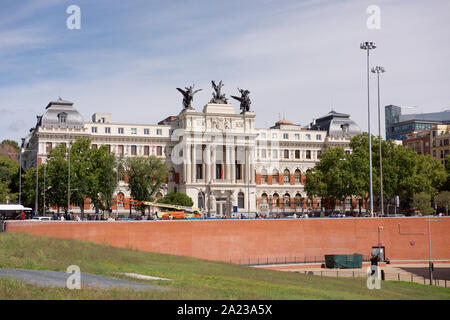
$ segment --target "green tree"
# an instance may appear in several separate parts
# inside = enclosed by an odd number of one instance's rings
[[[49,187],[47,192],[49,200],[48,200],[51,205],[55,205],[58,209],[58,213],[60,212],[60,208],[67,208],[68,182],[68,175],[67,146],[64,144],[60,144],[53,148],[47,156],[47,161],[46,180]]]
[[[91,149],[91,153],[92,169],[94,173],[94,178],[90,186],[90,189],[88,195],[93,201],[95,205],[102,209],[109,209],[112,205],[113,194],[117,186],[117,175],[116,173],[117,163],[114,155],[109,153],[106,146],[102,146],[97,149]]]
[[[410,149],[396,145],[391,141],[381,141],[376,137],[372,137],[372,165],[373,191],[375,196],[380,196],[379,146],[381,142],[383,158],[383,197],[389,201],[398,195],[404,208],[408,207],[415,193],[425,192],[432,196],[436,195],[439,190],[447,179],[447,174],[442,164],[433,160],[430,155],[420,155]],[[364,133],[351,138],[350,145],[352,152],[348,154],[343,154],[343,150],[339,148],[330,148],[322,155],[322,159],[306,176],[306,182],[305,189],[309,196],[331,197],[338,199],[348,196],[357,196],[368,199],[369,193],[369,162],[368,133]]]
[[[169,168],[166,162],[155,156],[151,156],[149,157],[134,157],[126,159],[126,168],[129,181],[128,182],[128,187],[133,199],[139,201],[149,201],[162,186],[167,176]],[[144,214],[145,206],[140,205],[139,210]]]
[[[20,151],[20,149],[19,145],[16,141],[7,139],[4,140],[0,143],[3,144],[7,144],[11,146],[18,152]]]
[[[438,194],[435,198],[435,202],[438,207],[445,208],[446,210],[446,215],[448,215],[448,211],[450,203],[450,191],[442,191],[442,192]]]
[[[70,176],[71,202],[79,204],[82,217],[84,216],[84,207],[86,199],[90,196],[94,196],[92,200],[97,201],[98,197],[98,180],[100,177],[96,171],[98,164],[93,162],[94,154],[98,151],[90,148],[91,143],[91,139],[85,138],[80,138],[73,142],[70,148]]]
[[[22,195],[23,203],[29,207],[35,209],[36,195],[36,167],[31,167],[26,170],[23,175],[22,190]],[[38,179],[38,211],[43,212],[44,205],[43,201],[44,187],[44,165],[39,166]],[[46,203],[48,207],[49,202],[47,190],[46,191]]]
[[[193,205],[193,200],[186,194],[182,192],[179,192],[171,191],[162,198],[157,200],[158,203],[168,204],[184,206],[192,207]]]
[[[429,214],[433,213],[434,209],[431,206],[431,195],[425,192],[421,192],[419,193],[415,193],[412,198],[412,208],[419,210],[425,215],[429,215]]]
[[[0,202],[6,202],[7,198],[11,202],[16,202],[18,199],[18,186],[19,168],[19,164],[9,158],[4,156],[0,156]]]

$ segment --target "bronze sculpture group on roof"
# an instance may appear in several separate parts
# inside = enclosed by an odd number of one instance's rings
[[[187,87],[186,86],[184,90],[180,88],[176,88],[183,96],[183,110],[192,109],[192,103],[194,95],[203,89],[198,89],[194,91],[194,85]],[[221,104],[228,104],[228,100],[221,90],[224,85],[221,80],[217,85],[214,80],[211,81],[214,91],[212,94],[213,97],[210,101],[210,103]],[[240,109],[242,113],[250,111],[250,107],[251,103],[249,95],[251,91],[237,88],[241,95],[241,97],[231,96],[234,99],[240,101]]]

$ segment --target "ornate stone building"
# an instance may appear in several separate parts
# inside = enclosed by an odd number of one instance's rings
[[[286,120],[280,120],[269,128],[255,128],[255,113],[249,110],[249,105],[241,107],[242,113],[237,113],[233,105],[225,103],[207,103],[200,112],[191,107],[186,107],[176,116],[169,117],[157,124],[128,124],[112,122],[111,114],[95,113],[90,121],[84,121],[80,113],[74,108],[73,103],[59,99],[49,103],[42,116],[38,116],[36,125],[22,141],[22,164],[25,168],[41,164],[50,150],[60,143],[66,143],[80,137],[90,137],[93,149],[105,144],[117,157],[149,156],[153,155],[165,159],[171,168],[167,181],[158,197],[171,190],[178,190],[186,193],[194,200],[194,206],[201,208],[211,216],[233,216],[237,214],[252,215],[256,213],[275,214],[298,212],[309,209],[320,209],[323,205],[319,199],[308,199],[304,190],[305,173],[319,161],[322,153],[329,147],[340,146],[350,153],[349,139],[361,131],[348,115],[332,112],[316,120],[306,128]],[[126,182],[121,180],[115,194],[118,199],[126,199],[130,197]],[[129,212],[129,206],[120,204],[112,210],[121,213]],[[87,202],[85,210],[92,213],[93,207]]]

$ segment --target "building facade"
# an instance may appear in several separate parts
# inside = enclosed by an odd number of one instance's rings
[[[73,103],[60,99],[49,102],[42,116],[38,116],[36,124],[22,142],[22,164],[24,168],[37,166],[46,161],[46,156],[57,144],[69,142],[81,137],[90,138],[92,149],[105,144],[109,151],[119,157],[149,156],[153,155],[165,160],[170,168],[167,181],[156,197],[160,197],[172,190],[186,192],[193,200],[195,205],[210,216],[234,216],[238,214],[251,215],[258,213],[270,215],[296,212],[325,207],[320,199],[308,199],[304,189],[304,181],[307,170],[313,168],[327,148],[339,146],[350,152],[349,143],[351,137],[361,132],[360,128],[351,120],[349,115],[333,111],[317,120],[307,128],[282,119],[270,128],[255,128],[255,112],[245,111],[237,113],[233,105],[224,103],[207,103],[200,112],[192,108],[185,108],[176,116],[169,117],[156,124],[136,124],[114,123],[110,113],[95,113],[89,121],[84,121],[80,113],[74,108]],[[119,182],[115,195],[117,205],[112,208],[115,212],[122,213],[129,212],[130,207],[121,199],[130,199],[130,194],[125,180]],[[347,209],[356,209],[355,201],[348,200]],[[85,212],[93,212],[88,200],[85,205]]]
[[[415,114],[402,114],[400,106],[389,105],[385,107],[385,128],[386,140],[407,140],[407,134],[415,132],[429,130],[434,126],[440,124],[450,124],[450,110],[439,112]]]

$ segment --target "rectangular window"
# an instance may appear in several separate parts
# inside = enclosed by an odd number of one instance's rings
[[[261,152],[261,158],[264,159],[267,157],[267,153],[266,149],[262,149]]]
[[[52,143],[51,142],[47,142],[46,145],[46,153],[49,153],[52,149]]]
[[[111,128],[109,127],[105,127],[105,133],[110,134],[111,132]]]
[[[289,159],[289,150],[284,150],[284,159]]]
[[[266,133],[261,133],[260,136],[261,134],[261,139],[266,139]]]
[[[157,129],[156,132],[157,135],[162,135],[162,129]]]
[[[265,174],[261,176],[261,184],[267,184],[268,182],[268,176]]]
[[[97,127],[92,127],[91,130],[92,133],[97,133]]]
[[[295,159],[300,159],[300,150],[295,150]]]
[[[218,163],[216,165],[216,179],[223,179],[223,175],[222,164]]]
[[[148,156],[149,154],[150,149],[149,146],[144,146],[144,155]]]
[[[300,134],[295,134],[295,138],[296,140],[300,140]]]
[[[319,134],[316,135],[316,140],[321,140],[321,135]]]
[[[203,179],[202,170],[202,164],[196,164],[196,179]]]
[[[131,128],[131,133],[132,135],[136,135],[137,133],[137,128]]]
[[[106,145],[108,153],[111,153],[111,145],[108,144]]]
[[[449,139],[445,139],[444,141],[444,145],[449,145]]]
[[[288,133],[284,133],[283,135],[283,139],[289,139],[289,134]]]
[[[145,128],[144,131],[144,135],[149,135],[150,130],[147,128]]]
[[[124,128],[118,128],[118,134],[123,134],[124,132]]]
[[[272,158],[274,159],[278,159],[278,152],[276,151],[279,151],[275,149],[273,150],[272,151]]]
[[[242,164],[238,164],[236,161],[235,170],[236,170],[235,172],[236,180],[242,180]]]
[[[118,153],[121,155],[125,154],[124,153],[124,146],[123,145],[119,145],[118,148]]]
[[[91,147],[93,149],[97,149],[98,148],[97,144],[92,144]]]
[[[277,139],[277,133],[272,133],[272,139]]]
[[[306,159],[311,159],[311,151],[310,150],[306,150]]]
[[[131,155],[137,155],[137,146],[136,145],[132,145],[131,148]]]
[[[305,137],[306,140],[311,140],[311,135],[310,134],[306,134]]]
[[[161,146],[157,146],[157,154],[158,156],[162,156],[162,147]]]
[[[317,158],[320,159],[321,159],[321,152],[319,149],[317,152]]]

